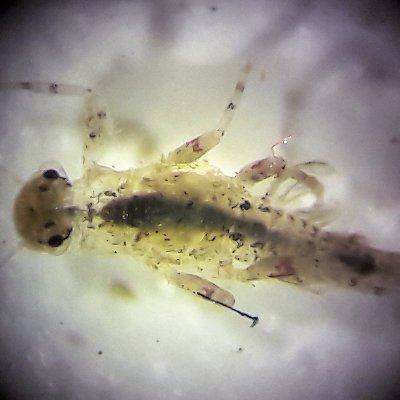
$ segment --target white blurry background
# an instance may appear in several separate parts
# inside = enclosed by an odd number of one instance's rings
[[[251,61],[256,66],[230,132],[208,158],[229,174],[248,162],[268,154],[270,146],[281,136],[293,132],[294,138],[282,151],[291,163],[319,159],[334,165],[336,174],[325,177],[328,203],[340,212],[330,229],[367,234],[374,246],[399,251],[400,209],[399,205],[400,101],[398,28],[395,2],[355,1],[158,1],[21,2],[5,11],[0,22],[0,81],[39,80],[81,84],[95,89],[107,100],[120,134],[106,161],[122,169],[153,161],[163,153],[215,125],[245,61]],[[399,295],[370,296],[338,290],[321,297],[280,283],[257,283],[255,287],[238,284],[227,285],[236,295],[238,307],[262,318],[256,328],[249,329],[247,320],[173,288],[135,259],[76,254],[55,257],[18,249],[11,216],[13,198],[23,181],[46,160],[59,160],[73,179],[80,175],[80,145],[83,110],[83,99],[18,92],[0,92],[1,229],[0,310],[0,385],[10,398],[21,399],[262,399],[382,399],[394,397],[398,386],[400,346]]]

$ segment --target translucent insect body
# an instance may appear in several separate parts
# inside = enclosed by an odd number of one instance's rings
[[[319,228],[324,224],[326,215],[321,207],[323,187],[316,177],[305,172],[310,167],[325,166],[320,162],[311,162],[295,166],[288,165],[284,159],[275,155],[273,146],[272,156],[246,165],[234,176],[227,176],[200,158],[218,144],[231,122],[235,110],[241,99],[250,68],[247,64],[242,70],[233,94],[216,128],[187,142],[149,166],[125,171],[119,171],[96,164],[96,155],[112,130],[112,121],[102,100],[90,90],[74,86],[39,83],[15,83],[9,87],[53,93],[83,95],[87,97],[87,111],[83,155],[84,175],[72,184],[60,166],[39,171],[24,185],[15,200],[14,211],[15,227],[27,246],[32,249],[57,254],[63,253],[69,245],[81,248],[107,251],[117,254],[130,254],[144,257],[149,264],[165,274],[170,282],[251,319],[255,325],[258,318],[233,308],[234,298],[232,294],[211,282],[216,277],[244,281],[276,279],[315,289],[324,286],[342,286],[376,293],[399,287],[400,255],[371,248],[362,237],[327,232]],[[262,181],[269,187],[269,194],[260,198],[251,194],[252,185]],[[315,201],[305,209],[293,207],[296,199],[311,195]],[[288,181],[293,182],[284,195],[274,196]]]

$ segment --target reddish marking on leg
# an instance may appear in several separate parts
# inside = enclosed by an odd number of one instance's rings
[[[279,277],[290,276],[295,275],[296,272],[292,265],[292,261],[288,258],[284,258],[286,259],[282,259],[280,263],[273,267],[277,270],[274,272],[272,272],[267,276],[272,277]]]
[[[198,137],[186,143],[186,146],[189,147],[189,146],[192,147],[193,152],[201,152],[203,150],[200,146],[200,137]]]
[[[215,288],[209,286],[205,286],[204,288],[203,286],[203,290],[205,295],[206,296],[211,299],[212,299],[212,296],[215,291]]]
[[[258,161],[257,161],[251,165],[251,168],[252,170],[261,168],[263,166],[264,162],[264,160],[260,160]]]

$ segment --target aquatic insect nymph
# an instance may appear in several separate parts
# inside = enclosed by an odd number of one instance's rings
[[[253,326],[258,318],[233,308],[234,298],[231,293],[211,282],[215,278],[236,279],[244,282],[274,278],[292,283],[302,287],[341,286],[377,293],[400,286],[400,255],[371,248],[362,237],[326,232],[320,228],[327,222],[322,206],[323,186],[315,176],[307,172],[308,168],[325,166],[323,162],[311,162],[293,166],[275,154],[273,145],[272,155],[244,166],[235,176],[228,176],[202,159],[203,155],[217,145],[227,130],[242,96],[251,65],[247,65],[242,69],[239,79],[216,128],[189,141],[162,157],[160,161],[147,166],[121,172],[95,163],[98,150],[112,134],[112,122],[108,111],[102,100],[90,90],[74,86],[30,82],[10,85],[16,88],[87,96],[87,113],[84,134],[83,158],[84,172],[80,179],[70,182],[61,167],[46,168],[34,175],[22,188],[15,200],[14,209],[15,227],[27,246],[35,250],[61,254],[72,240],[79,248],[141,256],[152,266],[165,274],[170,282],[253,320]],[[252,187],[257,183],[268,185],[268,195],[259,197],[252,194]],[[306,208],[298,206],[300,198],[312,195],[315,201]]]

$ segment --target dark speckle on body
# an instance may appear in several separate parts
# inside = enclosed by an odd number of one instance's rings
[[[376,270],[376,264],[374,258],[369,254],[345,253],[340,253],[336,255],[338,259],[349,268],[355,272],[361,275],[366,275],[371,273]]]
[[[257,208],[262,212],[266,212],[269,213],[271,212],[271,208],[267,206],[261,206]]]
[[[244,201],[244,202],[239,205],[241,206],[239,206],[241,210],[249,210],[251,207],[251,205],[249,201],[247,200]]]

